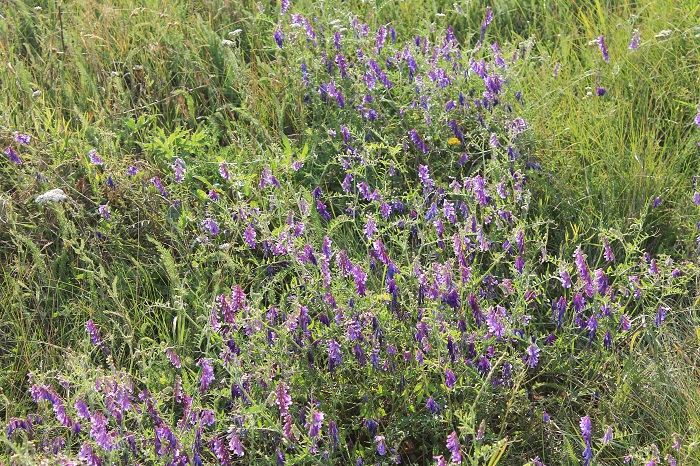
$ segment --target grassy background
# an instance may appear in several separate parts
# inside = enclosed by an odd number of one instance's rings
[[[311,118],[301,103],[297,64],[284,59],[271,38],[276,25],[260,9],[277,9],[276,3],[249,1],[59,1],[23,2],[11,0],[0,5],[0,142],[8,146],[15,130],[33,135],[35,143],[21,155],[37,172],[0,163],[0,419],[23,412],[29,371],[59,366],[63,349],[82,339],[85,319],[114,323],[116,357],[127,362],[139,349],[163,342],[176,345],[193,344],[213,296],[224,286],[226,274],[254,279],[261,272],[222,256],[205,267],[189,254],[181,228],[154,212],[157,201],[141,180],[129,180],[119,170],[134,161],[144,173],[157,174],[175,152],[190,154],[215,169],[220,159],[250,163],[236,175],[245,180],[268,151],[283,147],[283,134],[295,141]],[[690,178],[698,172],[699,133],[692,123],[700,95],[699,2],[691,0],[617,1],[523,1],[493,1],[495,20],[488,33],[490,41],[534,44],[511,86],[524,92],[526,118],[534,133],[531,157],[543,170],[532,174],[540,214],[557,226],[548,248],[571,255],[576,244],[603,229],[626,230],[639,217],[647,248],[687,258],[695,252],[695,219],[690,213]],[[610,382],[621,424],[642,418],[667,436],[687,425],[700,429],[696,323],[692,319],[665,339],[640,345],[634,358],[620,363],[619,378]],[[485,6],[470,2],[461,6],[465,14],[457,16],[453,2],[405,1],[350,2],[371,26],[391,20],[402,39],[427,30],[434,24],[453,24],[460,42],[475,42]],[[46,209],[32,202],[37,194],[60,185],[74,200],[58,209]],[[108,201],[126,216],[108,227],[99,224],[97,205]],[[95,147],[106,161],[100,169],[77,162]],[[606,64],[593,40],[604,33],[612,60]],[[637,52],[626,49],[636,27],[643,40]],[[299,1],[294,8],[315,13],[316,2]],[[607,89],[605,97],[594,96],[597,84]],[[116,190],[107,188],[107,175],[116,179]],[[661,207],[653,209],[650,202],[660,195]],[[333,12],[332,0],[319,15]],[[198,196],[195,189],[181,196]],[[99,239],[109,233],[109,244]]]

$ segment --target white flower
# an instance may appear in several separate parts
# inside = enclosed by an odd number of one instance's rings
[[[69,199],[62,189],[56,188],[38,196],[35,200],[36,203],[43,204],[49,202],[61,202],[66,201]]]

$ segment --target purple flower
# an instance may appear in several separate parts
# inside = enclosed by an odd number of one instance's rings
[[[56,418],[63,426],[77,428],[79,432],[79,424],[74,424],[68,415],[67,415],[63,401],[53,388],[48,385],[33,385],[29,390],[34,401],[38,403],[41,399],[49,401],[52,405]]]
[[[339,366],[342,362],[342,358],[340,350],[340,345],[335,339],[331,339],[328,344],[329,364],[329,371],[333,374],[334,369]]]
[[[603,343],[604,344],[604,348],[609,351],[611,348],[612,343],[612,339],[611,334],[609,330],[606,330]]]
[[[658,208],[661,204],[661,199],[660,197],[656,197],[653,202],[653,208]]]
[[[550,421],[551,417],[546,411],[543,413],[542,419],[544,423],[546,423]]]
[[[526,350],[526,354],[524,360],[525,364],[529,365],[531,368],[535,368],[537,366],[539,359],[540,350],[536,344],[537,343],[531,343]]]
[[[606,62],[610,62],[610,58],[609,56],[607,47],[605,43],[604,37],[602,34],[598,39],[598,44],[602,54],[603,58]]]
[[[409,131],[409,135],[412,141],[423,153],[428,154],[429,150],[425,142],[420,137],[415,129],[413,129]]]
[[[322,219],[326,221],[330,221],[331,217],[329,211],[328,213],[327,207],[321,200],[317,200],[317,210],[319,213]]]
[[[105,450],[112,451],[115,447],[112,442],[112,437],[107,431],[108,418],[100,411],[95,411],[90,418],[91,422],[90,436],[94,439],[97,444]]]
[[[86,462],[87,466],[102,466],[102,461],[98,455],[93,451],[87,442],[84,442],[78,456],[78,458]]]
[[[281,26],[274,32],[273,36],[276,43],[279,48],[282,48],[283,42],[285,37],[282,30]]]
[[[86,331],[90,338],[92,344],[99,347],[104,350],[107,355],[109,355],[109,349],[105,345],[102,340],[96,327],[92,319],[90,319],[85,323]]]
[[[447,436],[446,447],[451,453],[451,462],[454,463],[461,464],[462,460],[461,455],[461,446],[459,442],[457,433],[454,431]]]
[[[208,233],[213,235],[217,235],[221,232],[218,224],[215,220],[210,217],[207,217],[201,222],[201,226],[204,231]]]
[[[610,443],[613,439],[613,428],[612,426],[608,426],[606,430],[604,435],[601,440],[601,444],[605,445],[606,444]]]
[[[483,43],[487,26],[493,21],[493,12],[492,10],[489,6],[486,11],[486,15],[481,25],[480,39],[478,40]]]
[[[26,431],[30,431],[30,424],[23,419],[17,418],[10,418],[7,429],[6,434],[8,440],[12,436],[13,432],[18,429],[22,429]]]
[[[436,461],[436,466],[447,466],[448,464],[446,460],[443,455],[439,455],[437,456],[433,456],[433,460],[434,458]]]
[[[339,442],[339,436],[338,438],[339,433],[336,424],[333,420],[332,420],[328,422],[328,432],[333,444],[333,448],[337,446]]]
[[[238,456],[239,458],[244,456],[243,446],[237,433],[232,433],[227,436],[228,440],[229,438],[229,443],[228,447],[230,451],[232,451],[234,455]]]
[[[350,272],[353,277],[356,287],[356,293],[360,296],[365,296],[367,290],[366,285],[366,281],[367,277],[365,273],[362,269],[360,264],[353,266]]]
[[[611,261],[611,262],[615,260],[615,257],[612,250],[608,239],[604,237],[603,241],[604,249],[604,259],[607,261]]]
[[[630,43],[628,47],[628,49],[632,50],[636,50],[638,49],[641,38],[641,36],[639,32],[639,29],[635,29]]]
[[[660,306],[657,313],[655,317],[654,324],[655,327],[660,328],[666,319],[666,311],[669,309],[662,306]]]
[[[14,136],[14,140],[18,143],[24,145],[30,145],[31,141],[31,136],[24,134],[20,133],[16,130],[13,134]]]
[[[89,158],[91,163],[97,165],[103,165],[103,161],[101,157],[98,156],[96,151],[97,150],[93,149],[88,152]]]
[[[569,275],[568,270],[562,267],[560,270],[560,280],[562,283],[563,288],[570,288],[573,284]]]
[[[280,410],[280,415],[283,416],[287,414],[289,408],[292,404],[292,399],[288,392],[289,387],[283,382],[280,382],[277,387],[275,392],[276,396],[276,403]]]
[[[586,416],[582,417],[580,421],[580,425],[581,433],[583,440],[586,445],[590,445],[592,436],[592,428],[590,416],[586,415]]]
[[[4,151],[4,153],[8,155],[11,161],[15,163],[16,164],[20,165],[23,163],[16,152],[10,147],[8,146]]]
[[[174,181],[177,183],[181,183],[184,179],[186,171],[185,167],[185,163],[182,159],[178,157],[172,165],[174,172]]]
[[[260,189],[264,189],[267,186],[271,186],[279,188],[280,184],[269,168],[269,167],[265,166],[262,173],[261,178],[260,185]]]
[[[228,170],[228,167],[227,162],[223,161],[219,163],[219,173],[222,178],[227,181],[230,179],[230,174]]]
[[[317,437],[322,427],[324,418],[324,413],[320,411],[315,411],[311,417],[311,422],[305,425],[310,428],[308,433],[309,437],[313,438]]]
[[[249,224],[243,234],[243,238],[246,244],[247,245],[251,248],[255,248],[256,247],[256,243],[255,241],[256,237],[256,233],[254,228],[252,224]]]
[[[387,447],[385,441],[385,437],[383,436],[378,435],[377,437],[376,435],[374,440],[377,445],[377,451],[380,456],[382,456],[386,455],[387,451]]]
[[[439,412],[439,407],[438,405],[434,400],[432,396],[430,396],[426,404],[426,408],[433,414],[438,414]]]
[[[700,128],[700,108],[694,119],[694,123]]]
[[[454,373],[450,369],[446,369],[445,374],[445,385],[449,388],[453,388],[456,381],[456,377]]]
[[[607,91],[604,87],[600,86],[597,86],[596,89],[596,95],[599,97],[606,95]]]
[[[180,369],[181,367],[181,362],[178,356],[172,348],[167,348],[165,352],[168,359],[172,365],[176,368]]]
[[[284,14],[288,9],[290,5],[290,0],[281,0],[280,3],[280,15]]]
[[[103,205],[98,206],[98,213],[102,216],[105,221],[109,221],[111,218],[111,214],[109,206],[107,204]]]
[[[200,392],[203,394],[208,388],[214,380],[214,371],[210,360],[206,358],[202,358],[197,362],[197,366],[201,366],[202,372],[200,380],[201,385],[200,388]]]
[[[490,145],[494,148],[497,148],[499,145],[498,137],[497,137],[496,133],[491,133],[491,135],[489,141]]]
[[[429,169],[427,165],[419,165],[418,176],[421,182],[426,190],[432,190],[434,187],[434,182],[431,178],[429,173]]]
[[[162,196],[167,198],[168,197],[168,193],[167,192],[163,186],[161,181],[159,177],[155,176],[150,179],[150,180],[157,189],[161,194]]]
[[[622,314],[620,317],[619,322],[619,329],[623,331],[628,331],[631,327],[631,323],[629,318],[626,314]]]
[[[138,168],[136,165],[132,165],[128,167],[126,173],[129,176],[135,176],[138,172]]]
[[[378,232],[375,221],[374,220],[371,216],[369,216],[366,223],[364,227],[364,231],[366,236],[368,239],[372,239]]]

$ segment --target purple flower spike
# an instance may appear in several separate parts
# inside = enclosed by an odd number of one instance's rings
[[[201,366],[202,370],[200,381],[201,385],[200,388],[200,392],[203,394],[208,388],[214,380],[214,371],[210,360],[206,358],[202,358],[197,362],[197,366]]]
[[[217,235],[221,232],[218,224],[215,220],[210,217],[206,217],[201,223],[201,226],[204,231],[212,235]]]
[[[280,382],[277,387],[276,392],[276,403],[280,410],[280,415],[283,416],[287,414],[289,409],[292,404],[292,399],[288,392],[289,387],[283,382]]]
[[[329,370],[332,374],[336,367],[338,367],[342,362],[342,357],[340,351],[340,345],[335,339],[331,339],[328,344],[329,364]]]
[[[641,38],[641,36],[639,32],[639,29],[635,29],[630,43],[628,47],[628,49],[632,50],[636,50],[638,49]]]
[[[279,188],[280,184],[267,165],[263,170],[261,177],[260,185],[260,189],[263,189],[267,186],[271,186]]]
[[[227,181],[230,179],[230,174],[228,170],[228,166],[226,162],[222,161],[219,165],[219,173],[222,178]]]
[[[176,183],[180,183],[184,180],[186,171],[185,167],[185,163],[182,159],[178,157],[172,165],[174,172],[174,180]]]
[[[378,232],[378,230],[375,222],[373,218],[370,216],[368,218],[364,228],[364,231],[367,238],[371,240]]]
[[[10,160],[14,163],[20,165],[23,163],[16,152],[10,147],[8,146],[4,151],[5,154],[9,156]]]
[[[290,0],[281,0],[280,5],[281,5],[280,10],[280,15],[284,14],[288,9],[290,5]]]
[[[485,17],[482,23],[479,42],[483,43],[487,26],[493,21],[493,12],[491,8],[487,8]]]
[[[605,445],[606,444],[610,443],[613,439],[613,428],[612,426],[608,426],[604,435],[602,439],[601,440],[601,444]]]
[[[694,119],[694,123],[700,128],[700,108]]]
[[[598,44],[602,54],[604,60],[609,63],[610,62],[610,58],[609,56],[607,47],[605,43],[604,37],[602,34],[598,39]]]
[[[276,43],[279,48],[282,48],[284,39],[285,37],[282,30],[281,26],[274,32],[273,36]]]
[[[439,412],[439,407],[438,405],[434,400],[432,396],[430,396],[426,404],[426,408],[433,414],[438,414]]]
[[[14,140],[18,143],[24,145],[30,145],[31,143],[31,136],[24,134],[20,133],[16,130],[13,134],[14,136]]]
[[[98,208],[98,213],[102,216],[105,221],[109,221],[111,218],[111,212],[109,206],[105,204],[106,205],[100,205]]]
[[[607,261],[611,261],[612,263],[615,259],[615,257],[611,247],[608,239],[604,237],[603,241],[604,249],[604,259]]]
[[[244,232],[243,237],[245,242],[248,247],[253,248],[257,247],[256,246],[256,233],[254,228],[252,224],[249,224],[245,231]]]
[[[535,343],[531,343],[528,347],[526,351],[525,359],[525,363],[531,367],[531,368],[535,368],[538,364],[539,360],[540,349]]]
[[[328,212],[327,207],[321,200],[317,200],[317,209],[322,219],[326,221],[330,221],[331,219],[330,213]]]
[[[453,388],[455,383],[456,383],[456,377],[454,373],[450,369],[446,369],[445,374],[445,385],[449,388]]]
[[[462,460],[461,455],[461,446],[459,442],[457,433],[454,431],[447,436],[446,447],[451,453],[451,462],[454,463],[461,464]]]
[[[413,130],[409,131],[409,135],[412,141],[423,153],[428,154],[429,152],[428,146],[426,144],[420,137],[415,129],[411,129]]]
[[[84,442],[78,456],[78,458],[82,460],[89,466],[102,466],[102,461],[98,455],[92,450],[87,442]]]
[[[102,158],[97,155],[97,150],[93,149],[88,152],[89,158],[91,163],[97,165],[103,165],[103,161]]]
[[[382,456],[386,455],[387,451],[387,447],[385,441],[385,437],[383,436],[378,435],[377,437],[376,435],[374,440],[377,445],[377,451],[380,456]]]
[[[92,344],[99,347],[104,350],[107,355],[109,355],[109,350],[104,344],[94,323],[92,319],[91,319],[86,322],[85,327],[86,325],[86,331],[90,338]]]
[[[662,306],[660,307],[659,307],[658,311],[655,317],[654,324],[655,327],[659,328],[662,326],[666,319],[666,312],[669,309]]]
[[[150,179],[150,180],[160,193],[163,197],[167,198],[168,197],[168,193],[167,192],[163,186],[161,181],[159,177],[155,176]]]
[[[311,422],[306,424],[309,428],[309,437],[313,438],[317,437],[322,427],[324,418],[324,413],[320,411],[315,411],[311,417]]]
[[[350,272],[353,277],[356,287],[356,293],[360,296],[365,296],[367,290],[366,285],[366,281],[367,277],[366,273],[362,269],[360,264],[353,266]]]
[[[181,368],[181,362],[178,356],[175,351],[171,348],[167,348],[166,351],[166,355],[171,364],[176,368]]]
[[[592,436],[592,426],[590,417],[587,415],[582,417],[580,421],[580,425],[581,433],[583,440],[586,445],[590,445]]]

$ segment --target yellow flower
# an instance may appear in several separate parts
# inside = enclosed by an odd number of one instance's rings
[[[459,139],[455,137],[452,137],[448,139],[448,145],[452,146],[454,145],[458,145],[460,144],[460,140]]]

